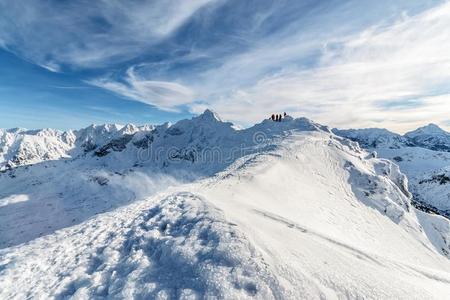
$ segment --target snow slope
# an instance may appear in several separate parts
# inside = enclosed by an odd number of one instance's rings
[[[413,143],[418,146],[431,149],[432,150],[441,151],[445,151],[450,152],[450,133],[443,130],[435,124],[430,124],[426,126],[421,127],[413,131],[406,133],[405,136],[407,138]]]
[[[347,298],[443,299],[450,293],[450,224],[447,219],[417,211],[411,204],[406,178],[391,161],[372,157],[355,143],[334,135],[325,127],[305,119],[285,119],[281,124],[267,120],[248,129],[236,131],[210,111],[196,118],[155,128],[151,133],[136,134],[122,147],[112,147],[67,161],[53,161],[7,171],[0,178],[0,186],[11,188],[1,197],[5,206],[0,206],[1,240],[4,246],[0,251],[0,298],[107,298],[170,299],[235,298],[284,299]],[[70,217],[77,210],[81,219],[69,225],[56,216],[63,213]],[[56,229],[45,231],[41,237],[26,233],[45,229],[48,224],[55,224]],[[219,147],[221,157],[210,156],[213,147]],[[52,188],[63,194],[58,198],[54,198]],[[30,181],[40,179],[42,183],[33,187]],[[11,212],[19,213],[14,218],[4,219]],[[56,209],[40,210],[49,203]],[[80,176],[69,176],[77,171]],[[92,213],[100,208],[99,214]]]
[[[13,246],[53,232],[58,229],[77,224],[94,215],[105,212],[129,203],[142,196],[155,193],[167,187],[209,176],[221,171],[241,156],[270,149],[275,145],[260,143],[267,138],[282,135],[294,128],[305,130],[328,130],[327,128],[303,118],[277,123],[268,120],[247,130],[234,130],[231,123],[223,122],[211,110],[191,120],[183,120],[171,126],[165,124],[130,134],[116,134],[111,138],[108,131],[100,127],[90,127],[105,132],[106,138],[89,130],[84,130],[89,132],[88,139],[80,138],[80,146],[87,140],[95,140],[96,147],[88,151],[76,147],[73,151],[81,149],[82,153],[71,158],[60,160],[46,161],[30,166],[18,166],[0,174],[0,203],[7,201],[10,205],[0,206],[0,247]],[[27,201],[11,203],[10,197],[27,197]],[[103,139],[104,145],[98,141]]]
[[[450,162],[450,153],[447,147],[450,143],[450,134],[441,129],[435,125],[431,124],[408,133],[403,136],[390,132],[384,129],[358,129],[342,130],[332,129],[337,134],[346,137],[358,142],[369,151],[374,151],[381,157],[389,159],[399,165],[402,171],[408,176],[409,182],[409,187],[414,197],[414,204],[422,209],[441,214],[450,218],[450,180],[449,176]]]

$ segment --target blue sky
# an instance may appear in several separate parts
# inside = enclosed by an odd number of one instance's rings
[[[401,132],[432,122],[449,129],[450,120],[450,5],[447,1],[429,0],[366,1],[308,0],[249,1],[201,0],[180,1],[170,0],[138,1],[32,1],[0,0],[0,127],[24,127],[29,128],[52,127],[63,129],[84,127],[92,123],[158,123],[185,118],[211,107],[225,119],[245,126],[259,121],[274,112],[286,111],[295,116],[305,116],[330,126],[349,127],[384,127]]]

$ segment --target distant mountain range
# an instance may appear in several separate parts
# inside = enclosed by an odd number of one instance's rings
[[[54,160],[62,158],[73,158],[95,150],[111,141],[133,135],[140,131],[143,132],[151,131],[154,127],[148,125],[138,127],[134,125],[130,124],[124,126],[115,124],[106,124],[102,125],[94,125],[78,130],[61,131],[52,129],[28,130],[19,128],[9,129],[0,129],[0,170],[8,169],[23,165],[33,164],[47,160]]]
[[[365,129],[331,130],[336,134],[345,137],[357,142],[363,147],[371,151],[376,151],[379,156],[393,161],[401,167],[401,171],[408,176],[410,189],[414,196],[413,203],[422,209],[432,211],[450,217],[450,134],[434,124],[433,123],[402,135],[397,134],[384,129],[373,128]]]
[[[348,129],[344,130],[333,128],[333,132],[338,135],[346,137],[355,141],[359,142],[361,146],[368,148],[375,148],[379,147],[388,148],[397,148],[406,146],[411,147],[416,146],[425,148],[436,151],[441,151],[450,152],[450,134],[434,124],[430,124],[428,125],[402,135],[392,132],[386,129],[375,128],[359,129]]]

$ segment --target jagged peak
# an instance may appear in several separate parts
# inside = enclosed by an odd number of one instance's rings
[[[222,122],[222,121],[218,114],[213,111],[209,109],[206,109],[203,113],[196,117],[194,118],[198,119],[212,121],[218,122]]]
[[[190,119],[181,120],[172,125],[168,126],[171,128],[178,128],[184,130],[188,128],[200,127],[207,128],[214,128],[214,130],[229,130],[229,129],[233,130],[232,126],[233,124],[229,122],[225,122],[221,120],[219,116],[214,112],[212,110],[206,109],[203,113]]]
[[[92,124],[84,128],[77,130],[75,131],[79,133],[82,132],[116,132],[122,129],[125,126],[118,124]]]
[[[126,134],[133,134],[139,131],[139,127],[131,123],[128,123],[120,129],[120,132]]]
[[[16,128],[12,128],[0,129],[0,132],[15,134],[22,133],[27,131],[27,129],[18,127],[14,127]]]

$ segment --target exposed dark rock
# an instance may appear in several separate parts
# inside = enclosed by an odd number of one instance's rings
[[[169,127],[171,128],[167,129],[166,133],[170,135],[182,135],[184,133],[181,129],[174,127]]]
[[[431,205],[420,200],[419,196],[415,194],[411,200],[411,204],[417,209],[423,211],[427,213],[431,213],[435,214],[440,215],[448,219],[450,219],[450,211],[446,210],[441,210]]]
[[[185,160],[194,163],[196,159],[196,153],[197,153],[195,149],[182,149],[168,154],[168,159],[177,161],[178,160]]]
[[[101,176],[95,176],[91,178],[90,177],[90,181],[95,182],[102,186],[104,186],[108,184],[109,180],[108,178]]]
[[[112,140],[108,143],[100,148],[99,150],[95,151],[95,155],[100,157],[105,156],[111,152],[112,151],[119,151],[117,152],[123,151],[126,147],[126,146],[130,141],[132,139],[133,135],[129,135],[127,134],[122,137],[115,139]]]
[[[85,142],[81,145],[84,149],[84,153],[89,152],[97,148],[97,145],[90,140],[89,140]]]
[[[403,161],[403,158],[399,156],[395,156],[394,158],[393,156],[393,160],[397,162],[399,162]]]
[[[439,185],[443,185],[449,183],[450,183],[450,177],[449,177],[445,174],[436,174],[438,175],[433,175],[430,179],[426,179],[419,181],[419,184],[436,182],[437,183],[441,184]]]
[[[137,148],[146,149],[148,148],[150,144],[154,141],[154,138],[152,134],[146,134],[145,137],[140,140],[133,142],[133,143]]]

